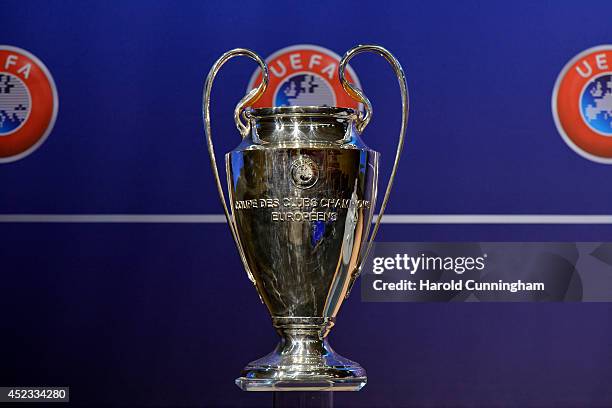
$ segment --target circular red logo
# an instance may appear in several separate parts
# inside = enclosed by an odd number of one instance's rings
[[[297,106],[327,106],[346,107],[356,109],[360,108],[360,104],[352,99],[344,90],[339,80],[338,71],[340,56],[328,49],[313,45],[303,44],[288,47],[278,50],[266,59],[269,69],[269,85],[266,91],[252,107]],[[261,80],[261,70],[257,69],[253,74],[249,83],[248,90],[253,89]],[[361,88],[359,81],[355,73],[350,66],[347,66],[346,79]]]
[[[0,163],[16,161],[30,154],[42,144],[52,130],[58,112],[58,100],[56,87],[52,77],[48,70],[40,60],[30,53],[20,48],[0,45]]]
[[[612,45],[604,45],[587,49],[574,57],[563,68],[556,81],[552,98],[552,107],[553,115],[558,131],[570,148],[583,157],[593,161],[601,163],[612,164]]]

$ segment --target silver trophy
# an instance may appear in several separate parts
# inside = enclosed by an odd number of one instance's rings
[[[249,278],[271,314],[273,325],[281,339],[273,352],[246,365],[236,383],[241,389],[252,391],[273,391],[360,390],[367,382],[366,372],[360,365],[337,354],[329,345],[327,337],[342,303],[349,293],[369,252],[388,201],[403,145],[408,116],[408,93],[404,74],[400,64],[386,49],[375,45],[362,45],[347,51],[339,65],[339,76],[342,86],[351,97],[364,106],[364,113],[346,107],[304,106],[249,108],[266,90],[268,83],[268,66],[258,55],[248,49],[235,49],[226,53],[213,65],[206,79],[203,97],[203,115],[208,149],[218,191],[230,229]],[[345,79],[345,67],[354,56],[363,52],[374,52],[384,57],[393,67],[401,88],[402,119],[396,155],[389,182],[369,239],[377,193],[379,153],[367,147],[360,137],[372,116],[371,104],[363,92]],[[239,102],[234,111],[234,118],[242,139],[239,146],[225,155],[229,198],[227,205],[219,174],[211,135],[210,96],[214,78],[223,64],[235,56],[246,56],[256,61],[262,69],[262,82]]]

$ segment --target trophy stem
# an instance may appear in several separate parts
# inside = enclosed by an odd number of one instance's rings
[[[333,319],[321,318],[291,317],[293,318],[273,318],[274,325],[281,338],[279,343],[273,352],[262,358],[249,363],[243,370],[236,383],[241,389],[249,391],[356,391],[362,388],[367,382],[365,371],[360,365],[337,354],[330,346],[326,337],[333,324]]]

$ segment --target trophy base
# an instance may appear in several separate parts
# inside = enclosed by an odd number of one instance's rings
[[[274,391],[272,392],[286,391],[358,391],[366,385],[367,381],[367,377],[359,377],[348,379],[295,380],[290,381],[280,380],[251,379],[244,377],[240,377],[235,380],[236,385],[244,391]]]
[[[240,376],[235,382],[237,386],[246,391],[358,391],[367,384],[366,371],[357,363],[343,357],[334,352],[329,345],[327,339],[321,339],[316,331],[300,331],[282,333],[282,339],[274,351],[266,356],[250,363],[244,368]]]

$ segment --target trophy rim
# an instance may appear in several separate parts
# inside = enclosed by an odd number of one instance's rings
[[[288,116],[292,117],[299,116],[329,116],[350,119],[357,119],[357,111],[354,109],[346,107],[326,106],[279,106],[277,107],[249,108],[246,112],[247,117],[257,119],[269,117]]]

